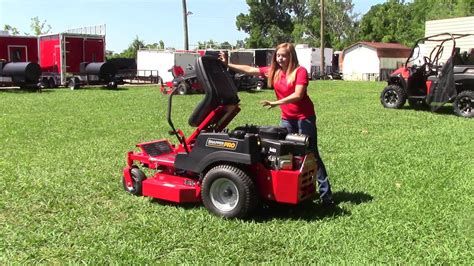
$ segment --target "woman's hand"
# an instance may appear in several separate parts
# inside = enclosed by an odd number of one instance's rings
[[[221,51],[219,54],[218,58],[227,68],[228,66],[228,59],[227,54]]]
[[[268,108],[266,109],[270,109],[278,105],[276,102],[268,101],[269,100],[264,100],[260,102],[263,105],[261,106]]]

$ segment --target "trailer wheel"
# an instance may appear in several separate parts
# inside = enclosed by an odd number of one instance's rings
[[[474,91],[466,90],[461,92],[460,92],[455,99],[453,103],[453,108],[456,115],[463,117],[467,117],[469,118],[474,117]]]
[[[255,185],[252,179],[245,172],[238,168],[230,165],[218,165],[208,171],[203,180],[201,194],[202,200],[206,208],[212,213],[218,216],[228,218],[242,218],[246,216],[255,209],[258,203],[258,197]]]
[[[57,88],[56,82],[55,82],[54,78],[49,78],[48,83],[48,88]]]
[[[76,78],[75,77],[71,78],[68,82],[68,87],[72,90],[78,89],[79,87],[79,80]]]
[[[125,191],[133,195],[137,196],[141,196],[142,194],[142,184],[146,177],[143,171],[141,171],[138,167],[134,166],[131,170],[132,185],[130,186],[126,184],[126,181],[124,176],[123,175],[122,181]]]
[[[115,80],[113,81],[108,82],[107,87],[107,88],[112,89],[116,89],[117,87],[117,83]]]
[[[397,85],[388,85],[382,92],[380,96],[380,100],[382,104],[385,108],[391,108],[398,109],[402,107],[405,103],[407,98],[407,95],[403,88]]]
[[[183,95],[187,94],[190,88],[190,87],[185,81],[179,83],[177,88],[177,92],[179,95]]]

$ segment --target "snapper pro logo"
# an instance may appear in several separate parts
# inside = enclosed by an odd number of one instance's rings
[[[215,139],[209,138],[208,140],[207,138],[206,145],[207,147],[218,148],[231,150],[235,150],[237,148],[237,144],[239,144],[235,141],[225,140]]]

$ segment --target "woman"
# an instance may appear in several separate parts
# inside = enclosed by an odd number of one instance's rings
[[[290,133],[300,133],[309,136],[311,150],[313,151],[317,159],[318,167],[317,178],[321,200],[324,205],[333,205],[331,188],[326,170],[317,148],[317,140],[316,117],[313,104],[307,93],[308,77],[306,69],[299,65],[294,46],[289,43],[282,43],[276,47],[275,52],[272,57],[271,65],[266,67],[253,67],[246,65],[240,65],[228,63],[227,55],[222,52],[219,56],[220,60],[232,70],[236,72],[257,76],[264,75],[268,78],[268,85],[274,88],[277,99],[276,101],[265,100],[261,102],[262,106],[268,108],[279,106],[281,110],[281,120],[280,125],[287,128]]]

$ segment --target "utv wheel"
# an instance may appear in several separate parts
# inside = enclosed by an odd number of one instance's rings
[[[472,91],[466,90],[459,93],[455,99],[453,103],[453,108],[456,115],[463,117],[469,117],[469,118],[474,116],[474,91]]]
[[[250,177],[245,172],[238,168],[230,165],[218,165],[210,170],[205,176],[203,180],[201,194],[202,200],[206,208],[215,215],[227,218],[243,218],[256,208],[258,199],[255,185]]]
[[[190,89],[188,84],[185,82],[180,82],[178,85],[177,89],[177,93],[180,95],[184,95],[188,93],[189,89]]]
[[[408,99],[408,103],[411,108],[419,110],[427,109],[429,106],[424,99]]]
[[[125,191],[133,195],[137,196],[141,196],[142,194],[142,184],[143,182],[146,178],[145,174],[139,168],[135,167],[134,166],[131,170],[131,172],[132,186],[128,186],[126,183],[125,177],[122,178],[122,181]]]
[[[398,109],[402,107],[405,103],[406,101],[407,95],[403,88],[397,85],[388,85],[382,92],[380,98],[382,105],[386,108],[391,108]]]

